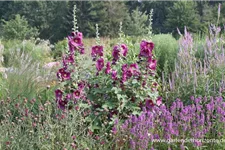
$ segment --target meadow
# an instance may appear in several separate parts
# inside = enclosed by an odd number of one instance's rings
[[[141,36],[128,36],[123,31],[123,25],[121,21],[118,31],[118,38],[100,37],[98,24],[94,27],[96,31],[96,38],[85,38],[79,28],[76,17],[76,6],[74,6],[73,17],[73,28],[67,38],[52,44],[48,41],[37,38],[32,38],[27,40],[11,39],[2,39],[0,45],[0,150],[112,150],[215,150],[225,149],[225,80],[224,76],[225,70],[225,59],[224,48],[225,44],[224,29],[217,24],[212,24],[208,29],[208,34],[200,36],[191,32],[184,26],[184,31],[177,29],[180,38],[176,38],[171,34],[153,34],[152,23],[153,12],[150,13],[149,24],[146,29],[146,33]]]

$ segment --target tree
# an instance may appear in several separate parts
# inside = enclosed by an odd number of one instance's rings
[[[122,23],[126,26],[129,22],[127,20],[129,16],[128,10],[124,2],[117,2],[107,1],[109,2],[105,2],[105,4],[107,15],[107,19],[105,23],[107,35],[110,35],[108,36],[113,37],[118,36],[118,34],[120,22],[124,22]]]
[[[170,31],[175,35],[177,34],[177,28],[179,28],[182,32],[184,31],[184,27],[187,26],[188,30],[195,33],[198,31],[200,24],[200,16],[197,10],[196,9],[196,3],[194,2],[188,2],[181,1],[173,3],[175,4],[172,6],[174,7],[168,8],[168,13],[165,25],[168,29]]]
[[[128,35],[141,36],[139,35],[147,34],[148,30],[147,32],[147,24],[146,24],[148,20],[148,15],[146,15],[146,14],[141,12],[137,9],[135,10],[133,10],[133,11],[129,17],[129,21],[128,19],[129,24],[127,24],[127,27],[125,29],[125,34]]]
[[[7,21],[3,20],[3,24],[4,23],[2,26],[3,30],[2,36],[3,34],[3,38],[8,39],[17,39],[21,40],[28,39],[32,37],[37,37],[38,35],[38,30],[36,28],[30,27],[26,18],[19,16],[21,15],[16,15],[14,19]]]

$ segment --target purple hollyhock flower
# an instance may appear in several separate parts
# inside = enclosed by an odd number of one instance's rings
[[[61,100],[61,99],[56,103],[58,104],[58,108],[61,108],[59,109],[65,110],[66,106],[68,102],[67,100]]]
[[[69,63],[74,63],[74,56],[73,55],[69,55],[69,56],[64,59],[66,60],[64,60],[66,64]]]
[[[66,72],[65,68],[60,68],[57,73],[57,77],[60,78],[61,78],[61,74],[65,72]]]
[[[72,99],[72,94],[67,94],[66,96],[66,100],[69,101]]]
[[[65,72],[61,73],[61,76],[62,80],[69,80],[71,78],[70,73],[71,72]]]
[[[149,49],[151,52],[154,48],[154,43],[152,42],[147,42],[149,41],[142,40],[141,45],[140,43],[141,49]]]
[[[154,47],[154,43],[145,41],[146,40],[142,40],[142,41],[140,45],[140,54],[139,55],[143,57],[147,57],[147,58],[151,56],[152,55],[152,51]]]
[[[82,40],[83,39],[83,35],[82,32],[73,32],[72,31],[71,36],[76,37],[82,38],[80,39]]]
[[[80,37],[77,37],[73,38],[73,40],[71,42],[72,45],[76,47],[80,46],[81,44],[82,46],[82,39]]]
[[[94,58],[96,58],[96,56],[103,56],[103,46],[99,45],[95,46],[93,46],[92,49],[91,56]]]
[[[114,59],[114,61],[117,61],[119,59],[120,53],[120,48],[117,44],[116,46],[114,46],[113,50],[112,55]]]
[[[104,59],[103,58],[99,58],[96,63],[96,68],[99,72],[100,71],[103,69],[104,65]]]
[[[127,71],[128,67],[128,65],[127,64],[123,64],[122,67],[122,71],[125,72]]]
[[[109,74],[111,70],[111,66],[110,62],[107,62],[105,72],[105,74]]]
[[[61,99],[62,99],[63,93],[60,89],[56,89],[58,90],[55,90],[55,96],[57,101]]]
[[[147,99],[146,102],[146,104],[145,105],[147,109],[151,109],[154,105],[153,101],[151,99]]]
[[[73,94],[75,98],[75,99],[79,99],[81,95],[81,92],[78,90],[77,90],[73,92]]]
[[[76,36],[77,34],[77,37],[81,38],[81,41],[83,39],[83,35],[82,32],[77,32]]]
[[[79,54],[84,54],[85,52],[85,50],[82,46],[79,51],[81,53]]]
[[[74,49],[77,49],[78,47],[84,45],[82,43],[82,39],[79,37],[73,37],[75,38],[68,37],[69,44],[70,50],[70,51],[73,55],[74,51]]]
[[[85,81],[80,81],[78,84],[78,86],[79,90],[83,90],[85,86]]]
[[[127,76],[126,72],[123,72],[122,75],[122,83],[123,83],[127,80]]]
[[[148,65],[149,69],[154,70],[156,70],[157,62],[158,61],[153,59]]]
[[[122,48],[121,52],[124,57],[126,57],[128,50],[127,46],[125,44],[121,44],[121,48]]]
[[[112,70],[112,78],[113,80],[117,80],[117,71],[116,70]]]
[[[138,69],[138,64],[136,63],[132,64],[129,66],[132,68]]]

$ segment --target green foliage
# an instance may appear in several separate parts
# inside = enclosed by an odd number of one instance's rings
[[[2,34],[3,38],[8,40],[11,39],[17,39],[22,40],[27,39],[38,36],[38,30],[35,28],[30,27],[26,19],[25,18],[20,16],[21,15],[16,15],[14,19],[7,21],[3,20],[3,24],[2,26],[3,32]]]
[[[161,72],[165,72],[166,70],[168,71],[167,74],[173,71],[174,71],[175,61],[177,57],[178,47],[178,41],[175,41],[177,40],[173,38],[171,34],[160,34],[153,36],[152,42],[153,41],[155,44],[155,49],[154,51],[157,59],[158,65],[158,71],[161,76]]]

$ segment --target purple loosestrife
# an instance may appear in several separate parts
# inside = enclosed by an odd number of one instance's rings
[[[146,150],[151,147],[152,139],[169,139],[173,138],[182,139],[195,139],[212,138],[210,131],[216,132],[212,135],[218,135],[218,136],[214,138],[220,138],[225,135],[220,131],[224,131],[225,121],[225,103],[221,97],[211,98],[210,102],[208,99],[199,97],[200,98],[192,98],[193,104],[185,105],[183,103],[180,99],[175,100],[170,107],[166,107],[163,103],[159,106],[151,107],[152,102],[150,99],[146,100],[146,106],[143,111],[139,116],[131,115],[122,125],[118,127],[117,131],[121,131],[125,135],[129,137],[130,141],[130,149],[139,149]],[[201,147],[205,145],[199,141],[193,141],[192,144],[193,147]],[[185,147],[185,142],[178,146]],[[154,147],[158,146],[154,144]],[[211,111],[215,110],[215,112]]]

